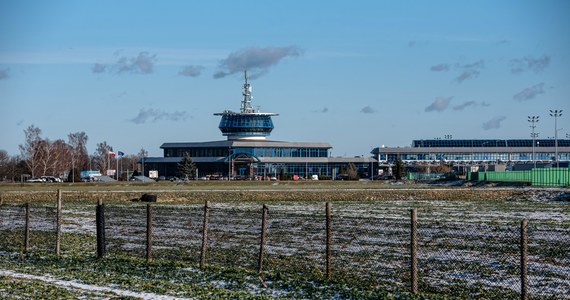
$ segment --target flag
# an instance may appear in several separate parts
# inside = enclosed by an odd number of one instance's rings
[[[118,156],[120,157],[122,157],[126,154],[124,152],[120,151],[118,151]]]
[[[116,155],[113,151],[109,151],[108,154],[110,157],[115,157]]]

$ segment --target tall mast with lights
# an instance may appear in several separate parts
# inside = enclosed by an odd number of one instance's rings
[[[252,88],[250,83],[248,82],[247,71],[244,71],[244,83],[242,91],[243,98],[241,102],[240,112],[235,112],[230,110],[226,110],[221,113],[215,113],[214,115],[223,117],[220,121],[219,128],[223,135],[227,136],[228,140],[240,140],[244,139],[251,140],[264,140],[268,136],[269,136],[274,127],[270,117],[279,115],[275,113],[263,113],[252,108]]]

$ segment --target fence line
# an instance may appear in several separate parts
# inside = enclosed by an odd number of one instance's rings
[[[267,206],[263,203],[262,212],[262,223],[261,228],[260,245],[258,261],[258,273],[261,277],[261,274],[263,270],[263,259],[265,250],[266,236],[267,218],[268,210]]]
[[[152,206],[149,204],[147,204],[146,211],[146,221],[147,219],[146,228],[146,259],[147,263],[153,262],[152,261],[152,230],[153,232],[152,225]]]
[[[418,277],[417,254],[417,211],[415,208],[411,210],[411,234],[410,251],[411,259],[410,257],[411,265],[410,270],[411,276],[410,274],[411,286],[411,291],[414,295],[418,293]]]
[[[55,252],[56,256],[59,256],[61,251],[60,247],[61,241],[61,217],[62,193],[61,189],[58,189],[57,192],[56,214],[56,235],[55,248]]]
[[[521,300],[528,300],[528,229],[527,231],[528,226],[528,222],[526,219],[521,221],[520,236],[520,265],[521,287]]]
[[[380,225],[383,231],[387,231],[387,235],[379,237],[380,232],[372,233],[363,237],[353,232],[346,232],[347,228],[351,228],[360,222],[358,218],[346,217],[341,214],[335,218],[335,228],[332,227],[332,207],[330,202],[325,203],[325,210],[324,215],[315,211],[291,211],[287,210],[270,214],[267,205],[262,205],[261,224],[261,233],[255,237],[249,237],[251,231],[250,227],[259,227],[235,223],[250,212],[239,207],[217,207],[213,214],[217,219],[222,215],[222,220],[215,219],[213,224],[210,224],[210,215],[211,205],[207,200],[203,207],[203,211],[201,231],[202,238],[200,248],[193,254],[199,254],[199,265],[201,270],[205,269],[210,242],[215,251],[214,258],[221,253],[226,255],[232,251],[247,251],[245,247],[238,247],[244,249],[230,249],[226,251],[221,243],[227,240],[238,239],[238,243],[245,243],[249,240],[258,241],[259,248],[257,263],[257,270],[261,283],[265,286],[261,275],[264,268],[264,260],[269,258],[270,266],[279,268],[279,264],[290,258],[294,260],[301,258],[302,261],[292,262],[296,267],[313,260],[319,260],[319,253],[303,246],[297,249],[289,248],[291,244],[280,242],[280,238],[288,238],[279,235],[282,230],[289,231],[291,235],[299,234],[306,230],[310,233],[312,242],[318,242],[318,235],[324,236],[324,277],[329,280],[350,277],[352,265],[348,266],[346,271],[342,266],[343,262],[337,260],[333,262],[333,258],[344,260],[344,256],[353,257],[362,254],[364,258],[358,257],[355,263],[365,269],[369,267],[383,269],[374,264],[383,264],[382,260],[374,259],[374,253],[370,254],[373,247],[383,247],[395,242],[381,239],[395,237],[401,234],[409,234],[410,241],[408,245],[409,255],[409,275],[410,291],[415,294],[421,292],[437,292],[437,288],[433,288],[432,277],[442,276],[460,282],[461,274],[454,275],[454,271],[461,273],[461,269],[446,270],[442,273],[433,266],[437,260],[441,260],[439,252],[435,252],[429,248],[441,248],[442,244],[452,249],[446,256],[456,259],[453,253],[458,253],[460,264],[469,263],[478,244],[490,248],[489,252],[491,256],[488,261],[475,261],[483,269],[488,268],[487,263],[492,264],[501,257],[494,258],[495,252],[512,257],[516,255],[508,245],[504,247],[503,242],[508,244],[514,237],[503,230],[487,233],[469,223],[467,229],[475,235],[471,244],[455,245],[450,243],[444,235],[451,235],[453,240],[460,230],[466,231],[465,225],[458,223],[452,223],[443,228],[447,232],[439,233],[440,227],[422,226],[422,231],[418,232],[417,208],[410,209],[410,221],[408,229],[398,227],[390,229]],[[151,263],[153,259],[153,236],[159,234],[163,230],[178,230],[164,225],[155,233],[153,226],[153,208],[157,208],[159,213],[157,222],[167,222],[167,219],[180,217],[172,212],[183,210],[192,210],[188,207],[163,212],[168,206],[146,204],[146,262]],[[521,220],[518,237],[519,259],[519,268],[520,286],[517,292],[521,299],[528,299],[529,294],[533,295],[533,291],[529,289],[528,262],[528,220]],[[105,206],[101,200],[96,207],[96,229],[97,247],[96,251],[98,259],[104,257],[108,242],[105,234],[106,220],[105,211],[120,212],[116,214],[112,214],[106,218],[112,222],[120,216],[122,207],[118,206]],[[32,250],[34,245],[30,245],[30,230],[32,222],[36,220],[30,203],[25,203],[24,208],[24,254]],[[57,191],[55,237],[56,241],[55,254],[60,256],[61,224],[61,191]],[[570,288],[570,258],[557,259],[557,264],[562,265],[562,279]],[[324,220],[323,233],[303,222],[312,218]],[[188,241],[180,241],[186,245],[178,248],[192,249],[192,237],[185,234],[192,234],[191,230],[183,235]],[[143,217],[138,212],[127,209],[126,219],[135,220]],[[486,281],[481,275],[473,277],[474,282],[478,284]],[[382,253],[382,255],[400,257],[398,248],[392,253]],[[506,274],[512,272],[509,267],[504,267],[494,266]],[[191,223],[197,220],[187,220],[188,224],[181,227],[198,229]],[[497,246],[487,242],[497,240],[502,241]],[[423,236],[430,237],[431,241],[419,241]],[[228,233],[228,226],[235,226],[235,231]],[[165,246],[154,250],[159,252],[167,251]],[[133,229],[137,232],[137,223],[132,223]],[[114,237],[130,239],[130,235]],[[334,263],[336,269],[333,277],[332,267]],[[175,259],[179,259],[183,256],[174,254]],[[0,240],[0,249],[6,247]],[[1,222],[0,231],[6,230]],[[208,235],[212,228],[214,236]],[[117,242],[112,242],[112,247],[116,247]],[[271,236],[268,244],[267,233]],[[564,248],[564,245],[554,245],[557,247]],[[161,220],[160,215],[168,217]],[[461,258],[465,252],[466,260]],[[171,222],[180,222],[177,218]],[[418,244],[422,244],[422,249],[418,248]],[[4,206],[10,207],[5,205],[0,207],[0,213]],[[286,248],[282,252],[279,247]],[[268,246],[271,251],[266,253]],[[250,220],[260,220],[254,217]],[[441,282],[444,286],[449,283]],[[368,255],[373,258],[367,260]],[[348,235],[352,235],[348,241]],[[187,250],[191,254],[193,250]],[[200,208],[194,207],[195,211]],[[467,268],[465,272],[470,272]],[[245,221],[249,220],[246,216]]]
[[[206,254],[208,243],[208,232],[209,210],[209,203],[210,202],[206,201],[204,207],[204,216],[203,220],[202,237],[202,243],[200,259],[200,269],[204,269],[205,268],[206,258]]]
[[[104,217],[105,208],[104,204],[100,200],[96,208],[96,225],[97,247],[97,258],[104,258],[106,250],[105,231],[105,215]]]

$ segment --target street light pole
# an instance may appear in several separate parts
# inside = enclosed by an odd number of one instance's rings
[[[529,126],[533,129],[532,130],[531,136],[533,140],[532,149],[532,158],[534,166],[534,168],[536,168],[535,149],[535,137],[536,139],[535,129],[536,125],[534,124],[537,123],[539,120],[539,116],[528,116],[528,123],[529,121],[532,125]]]
[[[553,116],[555,120],[555,156],[557,167],[558,168],[559,166],[558,149],[557,132],[558,134],[557,123],[557,118],[561,116],[562,116],[562,110],[550,110],[550,116]]]

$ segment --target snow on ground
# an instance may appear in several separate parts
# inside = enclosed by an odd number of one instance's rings
[[[74,281],[62,280],[54,278],[48,275],[44,275],[40,276],[15,272],[8,270],[0,270],[0,276],[6,276],[14,278],[33,280],[41,281],[45,283],[72,290],[82,290],[90,292],[112,293],[121,296],[135,297],[135,298],[152,300],[153,299],[162,300],[191,299],[189,298],[183,298],[144,292],[137,292],[105,286],[101,286],[81,283]]]

